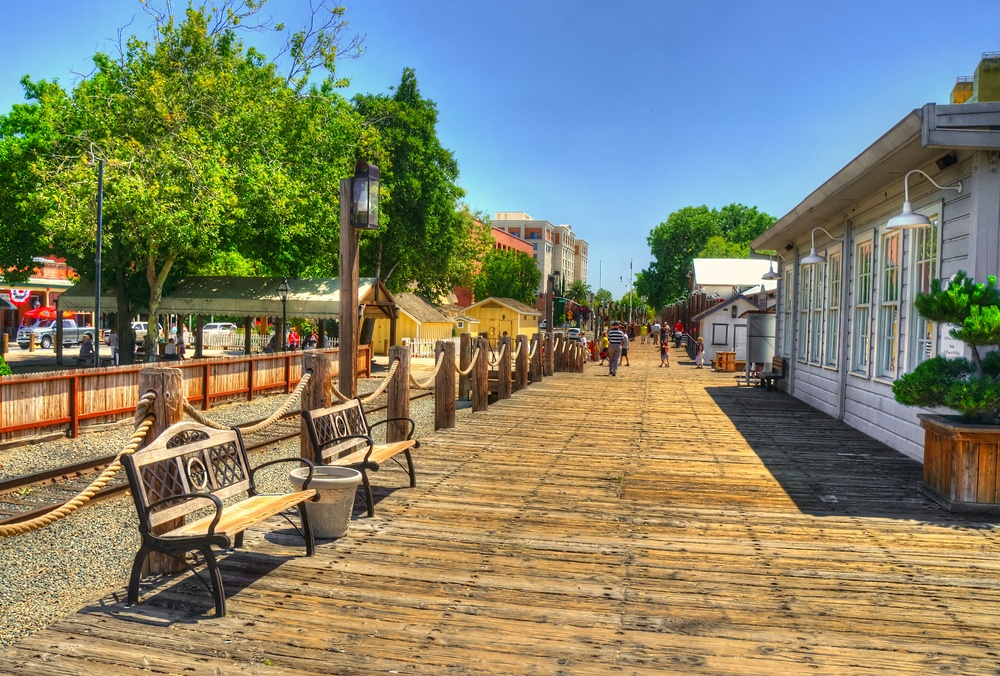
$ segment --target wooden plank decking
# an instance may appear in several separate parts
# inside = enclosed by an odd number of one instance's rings
[[[301,557],[301,542],[270,528],[248,534],[248,548],[223,559],[230,615],[216,620],[208,592],[188,578],[170,583],[133,609],[122,604],[124,589],[0,653],[0,672],[42,674],[203,673],[739,673],[910,673],[985,674],[1000,670],[1000,538],[992,525],[951,516],[917,492],[921,466],[781,393],[735,387],[732,376],[679,365],[660,370],[655,349],[636,346],[617,378],[590,364],[584,374],[560,374],[423,441],[416,457],[419,487],[382,491],[377,518],[354,520],[348,538],[319,545],[317,557]],[[406,486],[405,472],[392,469],[375,475],[376,485]]]

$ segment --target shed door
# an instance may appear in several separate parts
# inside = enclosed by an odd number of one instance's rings
[[[734,342],[735,360],[746,360],[747,344],[747,328],[746,324],[742,324],[734,326]]]

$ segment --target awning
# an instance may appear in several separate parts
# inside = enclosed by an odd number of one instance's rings
[[[186,314],[247,316],[282,316],[283,304],[277,290],[283,278],[207,277],[189,277],[181,280],[173,291],[163,297],[157,312],[164,314]],[[340,314],[340,278],[288,279],[290,289],[284,309],[287,317],[300,317],[338,319]],[[359,282],[359,303],[365,305],[365,317],[391,316],[395,303],[382,282],[374,278],[361,278]],[[58,307],[63,310],[94,310],[94,288],[92,283],[82,281],[58,298]],[[117,311],[116,299],[106,291],[101,296],[101,311]]]
[[[0,296],[0,310],[11,310],[16,311],[17,307],[10,301],[2,296]]]

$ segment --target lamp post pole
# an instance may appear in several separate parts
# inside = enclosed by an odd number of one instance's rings
[[[278,292],[282,302],[282,308],[281,335],[280,348],[281,352],[286,351],[286,342],[287,336],[286,332],[287,316],[287,299],[289,291],[289,287],[287,278],[283,278],[282,284],[278,286]]]

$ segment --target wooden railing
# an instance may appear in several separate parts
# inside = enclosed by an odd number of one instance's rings
[[[0,443],[21,438],[63,431],[75,438],[82,427],[114,422],[132,416],[137,402],[139,373],[144,364],[93,369],[78,369],[38,375],[15,375],[0,378]],[[159,366],[176,367],[182,371],[188,401],[207,411],[213,404],[240,399],[251,400],[260,393],[277,391],[290,393],[301,377],[302,351],[261,355],[159,362]],[[371,349],[367,344],[359,348],[358,375],[369,378],[371,371]],[[336,348],[312,352],[337,353]]]

